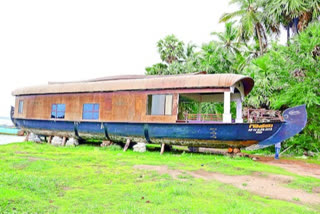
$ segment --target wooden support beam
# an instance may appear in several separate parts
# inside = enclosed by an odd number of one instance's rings
[[[111,141],[102,141],[101,145],[99,146],[103,147],[107,147],[113,144],[113,142]]]
[[[129,148],[131,140],[130,142],[130,139],[127,139],[125,146],[123,150],[124,152],[127,151],[128,147]]]
[[[50,143],[51,145],[52,138],[51,134],[47,139],[48,139],[48,143]]]
[[[24,140],[26,142],[27,142],[29,138],[30,132],[27,132],[27,134]]]
[[[233,153],[233,148],[231,147],[229,147],[227,151],[229,153]]]
[[[291,147],[295,145],[296,144],[294,144],[290,146],[281,152],[280,153],[279,155],[281,155],[291,148]]]
[[[165,144],[163,143],[162,142],[161,147],[160,155],[162,155],[165,149]]]
[[[234,148],[233,151],[234,154],[237,154],[241,152],[240,148]]]
[[[48,143],[51,144],[52,138],[52,136],[49,136],[48,139]]]
[[[67,139],[66,137],[63,137],[62,146],[65,146]]]
[[[241,152],[240,148],[235,147],[237,148],[235,148],[229,147],[227,151],[227,153],[232,154],[236,154],[241,153]]]
[[[199,152],[199,149],[201,148],[197,147],[188,147],[188,150],[191,152]]]

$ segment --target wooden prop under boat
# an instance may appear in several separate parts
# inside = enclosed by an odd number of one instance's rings
[[[12,111],[12,119],[15,125],[23,130],[44,136],[57,136],[72,137],[86,139],[103,139],[113,141],[124,141],[129,138],[134,142],[143,142],[159,144],[176,145],[181,145],[193,147],[247,147],[254,149],[265,147],[285,140],[300,132],[305,127],[307,120],[307,114],[305,105],[294,107],[283,111],[283,121],[255,123],[238,123],[226,122],[214,123],[210,122],[194,123],[188,123],[147,121],[104,121],[94,121],[59,119],[49,119],[37,118],[19,117],[17,112]],[[17,95],[16,108],[21,106],[19,100],[21,96],[37,96],[39,92],[31,92],[35,89],[29,89],[24,95],[21,91],[12,94]],[[50,91],[46,91],[42,87],[41,92],[49,95]],[[236,82],[237,84],[244,79],[242,75]],[[59,96],[58,91],[53,91],[54,96]],[[58,90],[51,86],[51,90]],[[250,88],[247,93],[250,91],[253,86],[253,83]],[[116,81],[129,81],[121,79]],[[244,85],[248,83],[243,82]]]

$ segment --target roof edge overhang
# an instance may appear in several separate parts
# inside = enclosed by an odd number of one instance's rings
[[[241,81],[244,87],[244,90],[245,96],[249,94],[253,88],[254,86],[254,80],[250,77],[244,77],[239,80],[237,81],[239,82]]]
[[[61,83],[52,84],[21,88],[12,92],[13,96],[31,95],[56,94],[79,93],[106,92],[129,91],[143,91],[166,90],[200,89],[210,88],[214,89],[223,88],[229,88],[240,81],[243,83],[245,96],[252,90],[254,83],[252,78],[241,75],[233,74],[199,74],[201,75],[161,76],[161,77],[137,79],[131,79],[93,82]]]

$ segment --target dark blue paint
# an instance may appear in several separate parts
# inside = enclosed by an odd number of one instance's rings
[[[106,134],[124,137],[138,137],[150,139],[175,139],[198,140],[241,141],[258,141],[259,145],[266,146],[275,144],[289,138],[302,130],[306,124],[306,113],[305,106],[299,106],[286,110],[284,113],[285,122],[263,123],[264,124],[273,124],[272,131],[264,131],[260,134],[253,131],[248,131],[250,124],[206,124],[164,123],[130,123],[98,122],[94,121],[90,122],[78,122],[58,120],[56,121],[46,120],[14,119],[17,125],[22,128],[38,130],[63,131],[71,132],[70,134],[76,135],[75,130],[81,138],[81,134],[89,134],[93,135],[106,136]]]
[[[65,131],[74,132],[74,122],[72,122],[60,120],[55,121],[51,120],[39,120],[21,119],[14,119],[17,126],[21,128],[36,129],[42,130],[59,131]]]
[[[125,137],[140,137],[145,138],[145,129],[147,128],[149,138],[164,139],[181,139],[204,140],[212,140],[235,141],[255,140],[260,141],[270,137],[281,125],[281,123],[274,124],[274,129],[272,131],[261,134],[256,134],[252,132],[248,132],[249,124],[173,124],[165,123],[167,124],[150,123],[146,124],[142,123],[115,123],[107,122],[109,123],[95,122],[77,122],[77,131],[79,136],[81,137],[81,133],[96,135],[105,135],[105,127],[107,130],[108,135],[113,135]],[[22,128],[56,131],[67,131],[75,134],[75,124],[71,121],[60,121],[30,120],[16,119],[18,126]]]
[[[264,147],[272,145],[285,140],[289,138],[302,131],[305,126],[306,126],[307,120],[307,116],[306,107],[305,105],[301,105],[293,108],[288,109],[283,112],[283,116],[286,122],[287,123],[283,123],[277,133],[263,141],[258,144],[259,146]]]
[[[261,134],[257,134],[253,132],[248,132],[249,124],[149,124],[149,134],[150,138],[171,138],[186,139],[209,140],[237,141],[252,140],[260,141],[269,137],[276,132],[281,125],[281,123],[275,123],[274,126],[273,131],[265,132]],[[212,134],[213,130],[216,134]]]

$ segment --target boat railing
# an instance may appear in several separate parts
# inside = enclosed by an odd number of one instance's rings
[[[191,122],[189,121],[198,122],[211,122],[209,121],[216,122],[222,122],[223,120],[223,115],[221,114],[194,114],[184,113],[184,118],[185,122]]]
[[[244,111],[244,115],[243,115],[246,122],[252,123],[265,122],[271,122],[284,121],[280,111],[275,110],[259,109],[251,109],[249,108]]]
[[[247,108],[249,109],[244,109],[243,114],[243,121],[246,122],[251,123],[272,122],[277,122],[284,121],[280,111],[275,110],[259,109],[253,109]],[[194,123],[210,122],[214,122],[218,123],[223,121],[223,114],[191,114],[185,111],[184,115],[184,119],[179,122]]]

